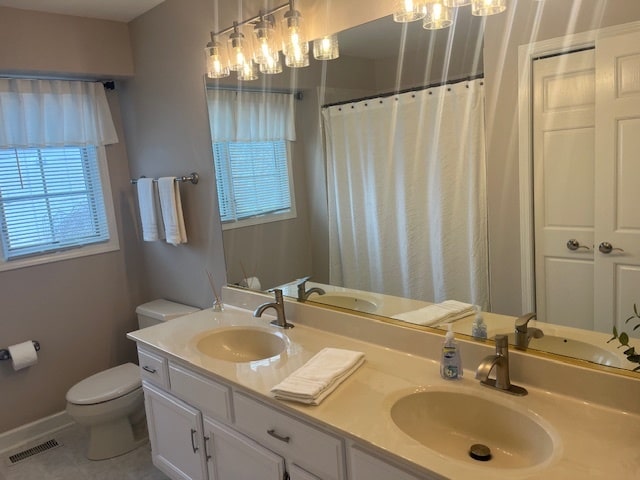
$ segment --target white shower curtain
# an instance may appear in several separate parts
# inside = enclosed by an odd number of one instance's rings
[[[486,218],[484,104],[482,80],[466,82],[326,108],[322,111],[327,154],[330,260],[330,282],[346,287],[436,302],[454,298],[488,308],[488,256]]]

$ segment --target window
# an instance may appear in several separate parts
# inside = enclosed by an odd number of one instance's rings
[[[224,229],[235,228],[291,218],[296,216],[290,161],[288,151],[288,142],[284,140],[274,141],[238,142],[213,142],[213,149],[220,214]]]
[[[75,147],[48,147],[38,148],[0,149],[0,240],[4,262],[0,262],[0,269],[4,269],[118,249],[117,238],[111,238],[109,224],[114,221],[103,147]],[[92,246],[80,252],[77,247]]]

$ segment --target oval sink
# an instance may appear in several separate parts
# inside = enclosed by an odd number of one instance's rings
[[[264,329],[253,327],[229,327],[213,330],[200,335],[195,344],[197,350],[206,355],[216,359],[234,362],[247,362],[265,359],[278,355],[284,351],[287,346],[284,335]]]
[[[319,296],[314,296],[309,299],[314,302],[335,306],[352,310],[368,313],[375,313],[377,309],[377,305],[369,300],[353,296],[343,295],[336,295],[327,294]]]
[[[393,404],[391,411],[392,420],[402,431],[425,446],[445,456],[481,467],[508,469],[528,468],[542,466],[550,461],[553,457],[555,446],[554,437],[535,414],[526,411],[526,407],[521,411],[514,409],[506,403],[499,403],[476,394],[445,390],[429,390],[418,392],[402,397]],[[471,446],[479,444],[489,448],[491,453],[490,461],[473,460],[469,454]]]

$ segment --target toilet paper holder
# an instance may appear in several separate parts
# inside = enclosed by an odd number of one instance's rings
[[[11,356],[8,349],[0,349],[0,361],[3,360],[10,360]],[[40,348],[40,343],[37,341],[32,341],[33,344],[36,351],[39,351],[41,347]]]

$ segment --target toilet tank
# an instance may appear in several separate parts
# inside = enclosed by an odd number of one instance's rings
[[[201,309],[194,307],[162,299],[158,299],[141,305],[136,308],[136,312],[138,317],[138,324],[140,329],[155,325],[175,318],[199,311]]]

